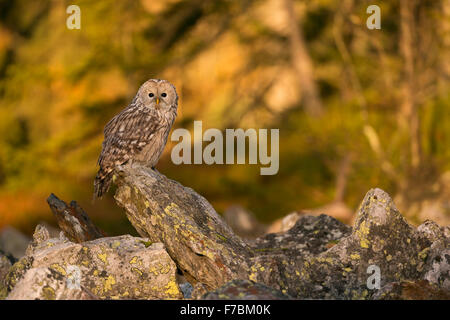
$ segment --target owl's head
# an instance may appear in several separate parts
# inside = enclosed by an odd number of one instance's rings
[[[178,97],[175,87],[171,83],[166,80],[154,79],[150,79],[143,84],[138,91],[137,96],[144,105],[149,108],[154,108],[163,111],[167,111],[173,108],[177,109]]]

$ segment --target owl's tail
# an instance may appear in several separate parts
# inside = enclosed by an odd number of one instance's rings
[[[93,201],[97,198],[101,198],[103,194],[107,193],[110,187],[113,175],[113,172],[105,172],[101,169],[100,169],[95,179],[94,184],[94,190]]]

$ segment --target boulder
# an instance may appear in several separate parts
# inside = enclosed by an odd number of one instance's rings
[[[167,253],[162,243],[151,243],[147,238],[138,238],[127,235],[116,237],[107,237],[85,242],[81,244],[71,242],[63,235],[59,238],[49,238],[47,230],[43,226],[38,226],[25,256],[12,267],[4,282],[9,299],[178,299],[183,296],[176,282],[176,266]]]
[[[125,209],[126,215],[141,237],[122,236],[107,237],[89,221],[84,211],[73,201],[69,206],[54,196],[50,198],[56,216],[63,231],[58,238],[51,238],[46,227],[38,226],[24,257],[12,266],[5,263],[7,274],[0,286],[0,296],[11,299],[287,299],[446,299],[450,291],[450,255],[449,251],[450,229],[428,220],[417,228],[409,224],[400,213],[387,193],[380,189],[369,190],[357,210],[353,228],[327,215],[296,215],[289,230],[268,234],[252,240],[244,240],[237,235],[207,201],[193,190],[169,179],[155,170],[134,164],[120,167],[115,178],[118,185],[115,197],[119,205]]]

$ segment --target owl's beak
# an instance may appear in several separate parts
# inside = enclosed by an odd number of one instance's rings
[[[159,105],[160,100],[157,96],[156,101],[156,105]]]

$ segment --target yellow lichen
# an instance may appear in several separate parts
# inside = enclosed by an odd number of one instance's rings
[[[175,216],[176,215],[172,212],[174,211],[178,209],[179,209],[178,205],[174,204],[176,203],[172,203],[164,209],[164,211],[167,215],[171,216]]]
[[[55,264],[50,265],[50,267],[61,274],[65,276],[66,274],[66,272],[64,268],[58,264],[57,263],[53,263]]]
[[[109,275],[104,281],[104,292],[106,292],[112,290],[112,286],[117,283],[116,282],[115,278],[111,275]]]
[[[142,245],[143,243],[146,248],[147,248],[152,245],[152,241],[141,241]]]
[[[97,255],[99,259],[105,263],[107,263],[107,254],[105,253],[98,253]]]
[[[360,246],[363,248],[369,248],[369,241],[366,236],[369,234],[370,230],[368,226],[366,226],[366,221],[362,221],[359,228],[356,232],[356,233],[360,239]]]
[[[131,264],[136,264],[138,259],[138,258],[139,257],[135,256],[128,262]]]
[[[114,249],[115,249],[120,246],[121,242],[120,241],[116,241],[110,246]]]
[[[135,267],[132,267],[131,270],[133,272],[135,272],[139,274],[139,276],[142,276],[143,274],[143,272],[139,269]]]
[[[180,295],[180,292],[178,287],[175,281],[173,280],[171,280],[165,287],[166,291],[164,292],[170,297],[176,297]]]
[[[428,248],[426,248],[419,253],[418,255],[419,259],[424,260],[426,259],[428,255],[428,251],[430,250],[429,246]]]
[[[44,300],[54,300],[56,299],[56,295],[55,291],[52,287],[48,286],[44,286],[42,290],[42,295]]]
[[[369,241],[365,239],[362,239],[360,242],[360,246],[363,248],[369,248]]]

